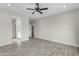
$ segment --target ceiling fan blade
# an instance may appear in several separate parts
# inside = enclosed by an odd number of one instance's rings
[[[48,8],[42,8],[39,10],[48,10]]]
[[[44,14],[40,11],[37,11],[42,14]]]
[[[37,11],[35,11],[31,14],[33,14]]]
[[[28,10],[34,10],[36,9],[29,8],[25,8]]]

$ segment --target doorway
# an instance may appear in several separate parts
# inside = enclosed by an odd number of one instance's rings
[[[21,17],[14,17],[12,20],[12,39],[21,39],[21,35],[22,37],[21,33],[22,25]]]
[[[31,25],[31,35],[33,39],[34,37],[34,25]]]
[[[35,38],[34,33],[34,26],[35,28],[34,21],[33,20],[29,21],[29,23],[30,27],[29,25],[29,30],[30,36],[29,34],[29,39],[34,39]]]

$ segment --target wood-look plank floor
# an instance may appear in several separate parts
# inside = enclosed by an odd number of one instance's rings
[[[18,47],[14,44],[9,45],[2,47],[0,47],[0,55],[3,56],[78,56],[79,54],[79,48],[75,47],[62,44],[54,42],[46,41],[48,40],[36,39],[30,39],[30,40],[23,42],[22,41],[22,46],[20,47]]]

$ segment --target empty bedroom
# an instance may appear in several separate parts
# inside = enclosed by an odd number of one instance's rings
[[[0,56],[79,56],[79,3],[0,3]]]

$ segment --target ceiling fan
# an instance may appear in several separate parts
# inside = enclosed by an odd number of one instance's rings
[[[40,12],[38,13],[42,14],[44,13],[40,11],[47,10],[49,9],[47,8],[41,8],[39,7],[39,3],[36,3],[35,6],[34,10],[33,8],[26,8],[27,10],[31,10],[35,11],[31,14],[35,14],[35,12]]]

